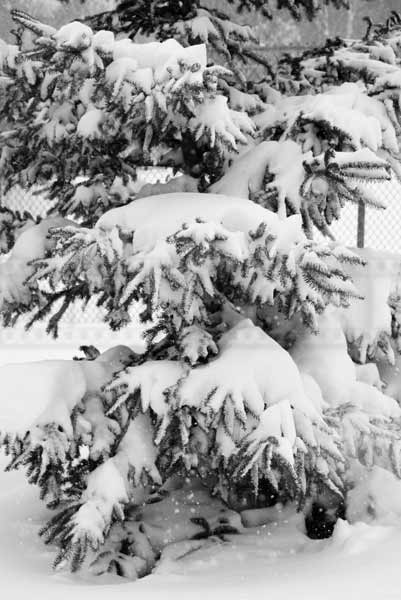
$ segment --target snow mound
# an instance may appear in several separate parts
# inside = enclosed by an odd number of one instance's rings
[[[399,419],[401,415],[401,409],[394,398],[381,392],[382,385],[377,367],[373,364],[363,365],[355,365],[348,354],[346,338],[341,325],[342,318],[338,316],[337,309],[326,310],[319,320],[319,330],[316,334],[307,332],[299,337],[290,351],[291,355],[304,377],[309,376],[319,386],[323,401],[332,408],[337,408],[342,405],[351,404],[368,415],[389,419]],[[309,390],[312,383],[307,380],[306,385]],[[312,398],[316,396],[311,389]]]
[[[349,478],[353,485],[347,496],[347,518],[352,524],[361,521],[368,523],[375,521],[382,523],[386,523],[401,522],[401,480],[392,473],[376,465],[370,469],[366,469],[359,465],[354,464]]]
[[[351,524],[344,520],[339,519],[336,524],[328,551],[340,551],[344,556],[362,555],[368,552],[380,542],[384,541],[392,535],[393,531],[391,527],[376,525],[373,527],[363,522],[359,522]]]
[[[33,427],[42,425],[53,424],[60,426],[68,435],[72,435],[71,412],[87,393],[92,393],[100,390],[111,378],[113,374],[125,366],[132,354],[131,350],[126,347],[118,346],[101,355],[94,361],[79,361],[57,360],[42,361],[20,364],[5,365],[0,367],[0,385],[2,392],[0,403],[0,433],[19,434],[23,435]]]
[[[388,362],[380,361],[378,365],[379,370],[381,378],[385,386],[385,392],[396,400],[401,404],[401,356],[397,354],[394,365],[389,364]]]
[[[348,401],[351,395],[351,391],[356,381],[355,367],[347,351],[346,339],[338,319],[333,311],[328,310],[320,317],[318,322],[319,330],[317,334],[306,332],[298,338],[290,352],[300,371],[312,377],[320,387],[323,398],[330,406],[338,406]]]
[[[17,364],[0,367],[0,383],[2,390],[2,396],[0,404],[0,428],[2,432],[25,434],[34,424],[39,422],[46,415],[47,422],[53,422],[62,427],[68,432],[72,432],[70,417],[71,410],[82,398],[86,390],[84,374],[79,364],[68,361],[41,361],[22,365]]]
[[[369,356],[373,354],[382,334],[391,335],[391,311],[388,301],[401,268],[401,261],[398,255],[366,248],[355,250],[366,262],[366,266],[349,266],[346,270],[351,277],[363,299],[352,298],[349,308],[339,310],[341,323],[348,342],[358,344],[358,358],[359,362],[365,362]]]
[[[215,193],[232,194],[248,199],[250,195],[262,190],[267,167],[271,173],[275,175],[274,182],[268,185],[279,190],[279,212],[281,216],[285,216],[285,198],[289,199],[293,207],[299,212],[302,201],[300,190],[305,177],[304,161],[312,159],[312,152],[304,153],[299,145],[290,139],[282,142],[268,141],[263,142],[248,151],[235,161],[229,170],[221,179],[211,186],[211,191]]]
[[[30,300],[30,292],[29,288],[25,283],[26,279],[33,273],[33,268],[29,263],[34,260],[43,257],[46,251],[51,249],[53,242],[48,236],[52,228],[71,225],[72,223],[66,219],[60,217],[58,218],[50,218],[42,220],[40,224],[30,226],[22,231],[8,257],[4,262],[0,263],[0,309],[4,302],[12,303],[15,302],[23,304],[28,304]]]

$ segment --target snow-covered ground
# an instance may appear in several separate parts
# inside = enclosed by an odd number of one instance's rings
[[[396,518],[375,524],[357,523],[350,525],[342,521],[338,522],[333,539],[322,541],[310,541],[302,532],[302,519],[296,515],[283,513],[280,520],[257,528],[248,529],[240,536],[232,536],[224,543],[210,541],[207,546],[174,563],[164,562],[153,575],[137,582],[130,583],[118,578],[97,578],[89,579],[62,573],[54,573],[51,569],[53,550],[43,545],[36,535],[38,529],[48,516],[38,498],[38,491],[26,483],[23,473],[0,473],[0,587],[2,596],[12,598],[45,598],[56,597],[60,600],[125,599],[136,597],[147,600],[165,597],[177,599],[226,598],[242,600],[268,597],[277,600],[303,599],[308,600],[354,599],[373,600],[400,600],[401,594],[398,571],[401,560],[401,521]],[[3,346],[0,350],[0,363],[41,359],[50,356],[47,347]],[[76,349],[65,346],[58,350],[52,349],[51,358],[70,358]],[[1,456],[0,466],[6,461]]]

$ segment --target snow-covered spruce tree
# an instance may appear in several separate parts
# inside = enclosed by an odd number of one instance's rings
[[[0,311],[9,325],[26,312],[33,321],[45,318],[53,334],[70,303],[97,296],[111,328],[122,328],[140,311],[147,342],[142,355],[120,346],[100,354],[91,348],[81,361],[48,361],[0,368],[2,443],[11,458],[9,468],[24,467],[55,515],[42,531],[45,541],[59,545],[56,564],[89,568],[98,573],[110,571],[133,578],[150,573],[160,555],[178,556],[200,546],[209,537],[241,531],[239,512],[243,506],[268,504],[271,496],[283,502],[296,500],[299,505],[324,493],[343,498],[351,459],[400,471],[400,409],[396,401],[381,392],[377,370],[356,368],[348,353],[342,324],[348,311],[364,305],[350,277],[363,267],[364,258],[334,243],[311,241],[303,232],[309,218],[323,230],[344,200],[371,201],[360,179],[388,179],[392,167],[381,151],[386,148],[385,127],[367,96],[340,121],[338,90],[288,100],[287,111],[280,116],[278,94],[272,90],[254,118],[233,109],[225,92],[226,70],[207,66],[205,46],[184,48],[174,40],[141,45],[75,22],[55,31],[16,11],[15,20],[39,34],[37,48],[24,54],[18,47],[2,46],[2,93],[3,119],[1,172],[8,185],[42,183],[52,178],[50,215],[37,224],[5,211],[3,246],[12,250],[0,267]],[[167,154],[185,174],[158,190],[148,189],[133,197],[129,186],[137,165],[163,162]],[[333,118],[322,120],[318,110],[306,120],[299,103],[314,101],[332,107]],[[383,293],[377,302],[384,320],[392,318]],[[234,161],[241,143],[245,151]],[[197,190],[214,180],[203,194]],[[369,123],[370,138],[363,129]]]

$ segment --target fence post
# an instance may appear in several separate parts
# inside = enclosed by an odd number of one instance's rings
[[[364,248],[365,240],[365,211],[366,209],[365,204],[361,199],[358,204],[358,212],[357,235],[357,248]]]

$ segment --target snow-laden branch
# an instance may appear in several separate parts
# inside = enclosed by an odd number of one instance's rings
[[[107,312],[105,317],[113,328],[119,328],[130,319],[130,308],[140,299],[150,314],[160,310],[176,329],[209,319],[211,302],[226,299],[243,305],[250,303],[277,305],[285,315],[290,316],[298,311],[312,328],[316,328],[316,316],[330,303],[346,307],[351,297],[358,297],[358,292],[341,268],[341,262],[361,263],[361,259],[348,251],[308,241],[303,234],[301,220],[297,215],[282,219],[276,214],[246,199],[210,194],[181,193],[141,198],[126,206],[106,212],[93,230],[71,226],[52,229],[49,238],[51,245],[28,267],[32,270],[27,280],[34,320],[54,314],[51,330],[57,334],[57,323],[64,312],[54,312],[62,296],[65,306],[80,298],[98,294]],[[19,315],[17,302],[3,305],[8,319]]]
[[[49,199],[56,202],[49,209],[52,215],[70,216],[91,225],[107,209],[126,202],[131,180],[135,178],[135,167],[160,162],[180,153],[180,166],[184,167],[188,156],[181,150],[184,143],[201,148],[208,147],[223,161],[255,133],[255,127],[247,113],[232,109],[218,87],[219,79],[229,76],[229,71],[221,67],[207,66],[207,51],[204,43],[186,48],[174,39],[138,44],[128,39],[117,39],[111,30],[95,32],[81,22],[69,23],[58,30],[44,25],[16,10],[14,19],[40,36],[33,51],[26,51],[4,44],[1,48],[1,73],[3,77],[0,104],[3,122],[0,143],[2,177],[7,189],[19,182],[24,188],[50,181]],[[9,222],[2,226],[2,246],[13,241]]]

